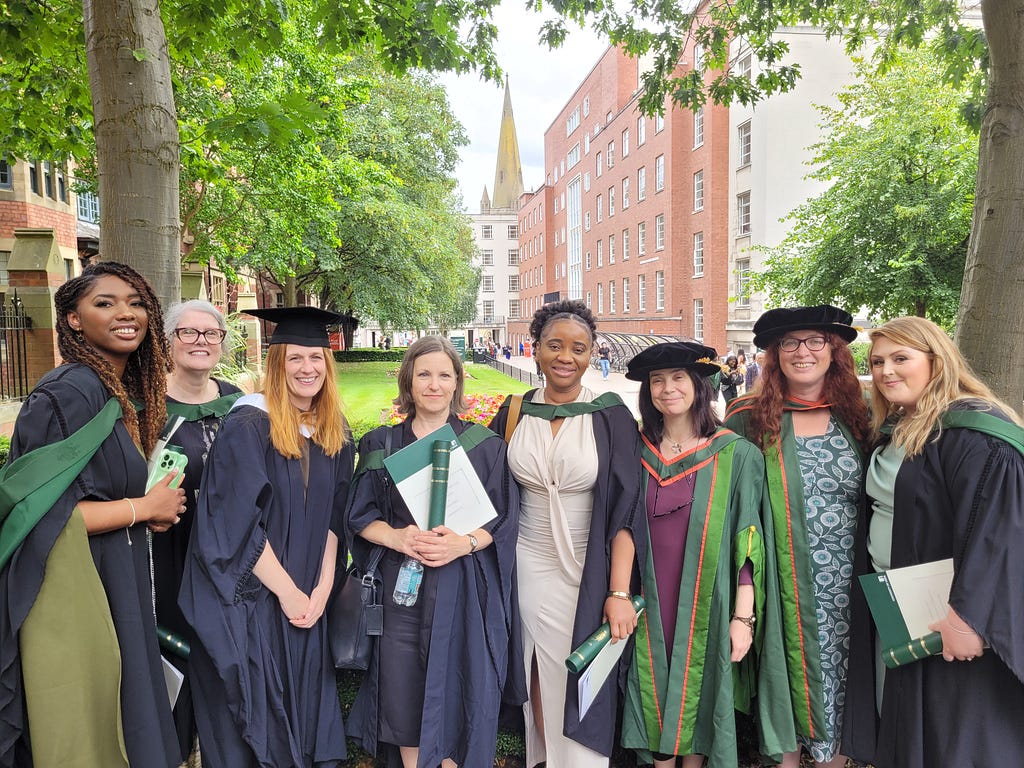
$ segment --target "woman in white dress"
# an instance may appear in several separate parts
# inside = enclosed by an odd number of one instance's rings
[[[543,307],[534,316],[530,329],[545,387],[506,400],[490,427],[509,440],[509,466],[521,489],[520,531],[517,552],[517,578],[523,668],[518,672],[528,688],[524,692],[528,767],[545,762],[553,768],[583,768],[608,765],[614,743],[616,707],[620,692],[619,675],[610,675],[582,719],[579,715],[578,676],[566,671],[565,660],[573,649],[604,622],[609,621],[614,641],[628,640],[637,622],[630,600],[638,581],[635,541],[645,541],[636,527],[644,525],[637,423],[615,393],[598,396],[582,385],[583,375],[588,368],[597,330],[592,314],[581,301],[563,301]]]

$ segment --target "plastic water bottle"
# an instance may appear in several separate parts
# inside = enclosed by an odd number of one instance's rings
[[[412,606],[416,604],[424,570],[422,563],[415,558],[407,557],[403,563],[398,574],[392,598],[395,604],[402,606]]]

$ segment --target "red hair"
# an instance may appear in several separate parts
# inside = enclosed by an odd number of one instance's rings
[[[822,332],[831,348],[832,362],[826,374],[822,391],[822,401],[828,402],[837,419],[847,427],[863,449],[867,447],[871,430],[869,411],[856,370],[854,359],[845,341],[836,335],[828,332]],[[766,356],[758,386],[751,403],[751,431],[750,438],[763,451],[777,440],[781,431],[781,419],[787,394],[787,384],[779,362],[779,339],[775,339],[765,351]]]

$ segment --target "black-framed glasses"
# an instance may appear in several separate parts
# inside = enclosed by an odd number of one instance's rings
[[[795,352],[801,344],[805,345],[808,350],[814,352],[820,351],[824,349],[827,343],[827,339],[822,336],[813,336],[805,339],[800,339],[792,337],[787,337],[782,339],[779,344],[779,348],[783,351],[788,352]]]
[[[208,344],[217,344],[223,341],[226,336],[226,331],[218,328],[210,329],[203,331],[195,328],[185,327],[174,329],[173,333],[177,339],[184,343],[195,344],[201,336]]]

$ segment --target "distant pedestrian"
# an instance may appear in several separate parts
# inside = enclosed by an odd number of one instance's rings
[[[745,392],[748,393],[752,391],[760,378],[765,357],[765,352],[757,352],[753,361],[747,366],[745,376]]]
[[[521,341],[519,344],[519,356],[524,356],[525,346],[524,348],[524,343]]]
[[[602,378],[607,381],[610,369],[610,350],[606,343],[602,341],[599,351],[600,364],[602,372]]]

